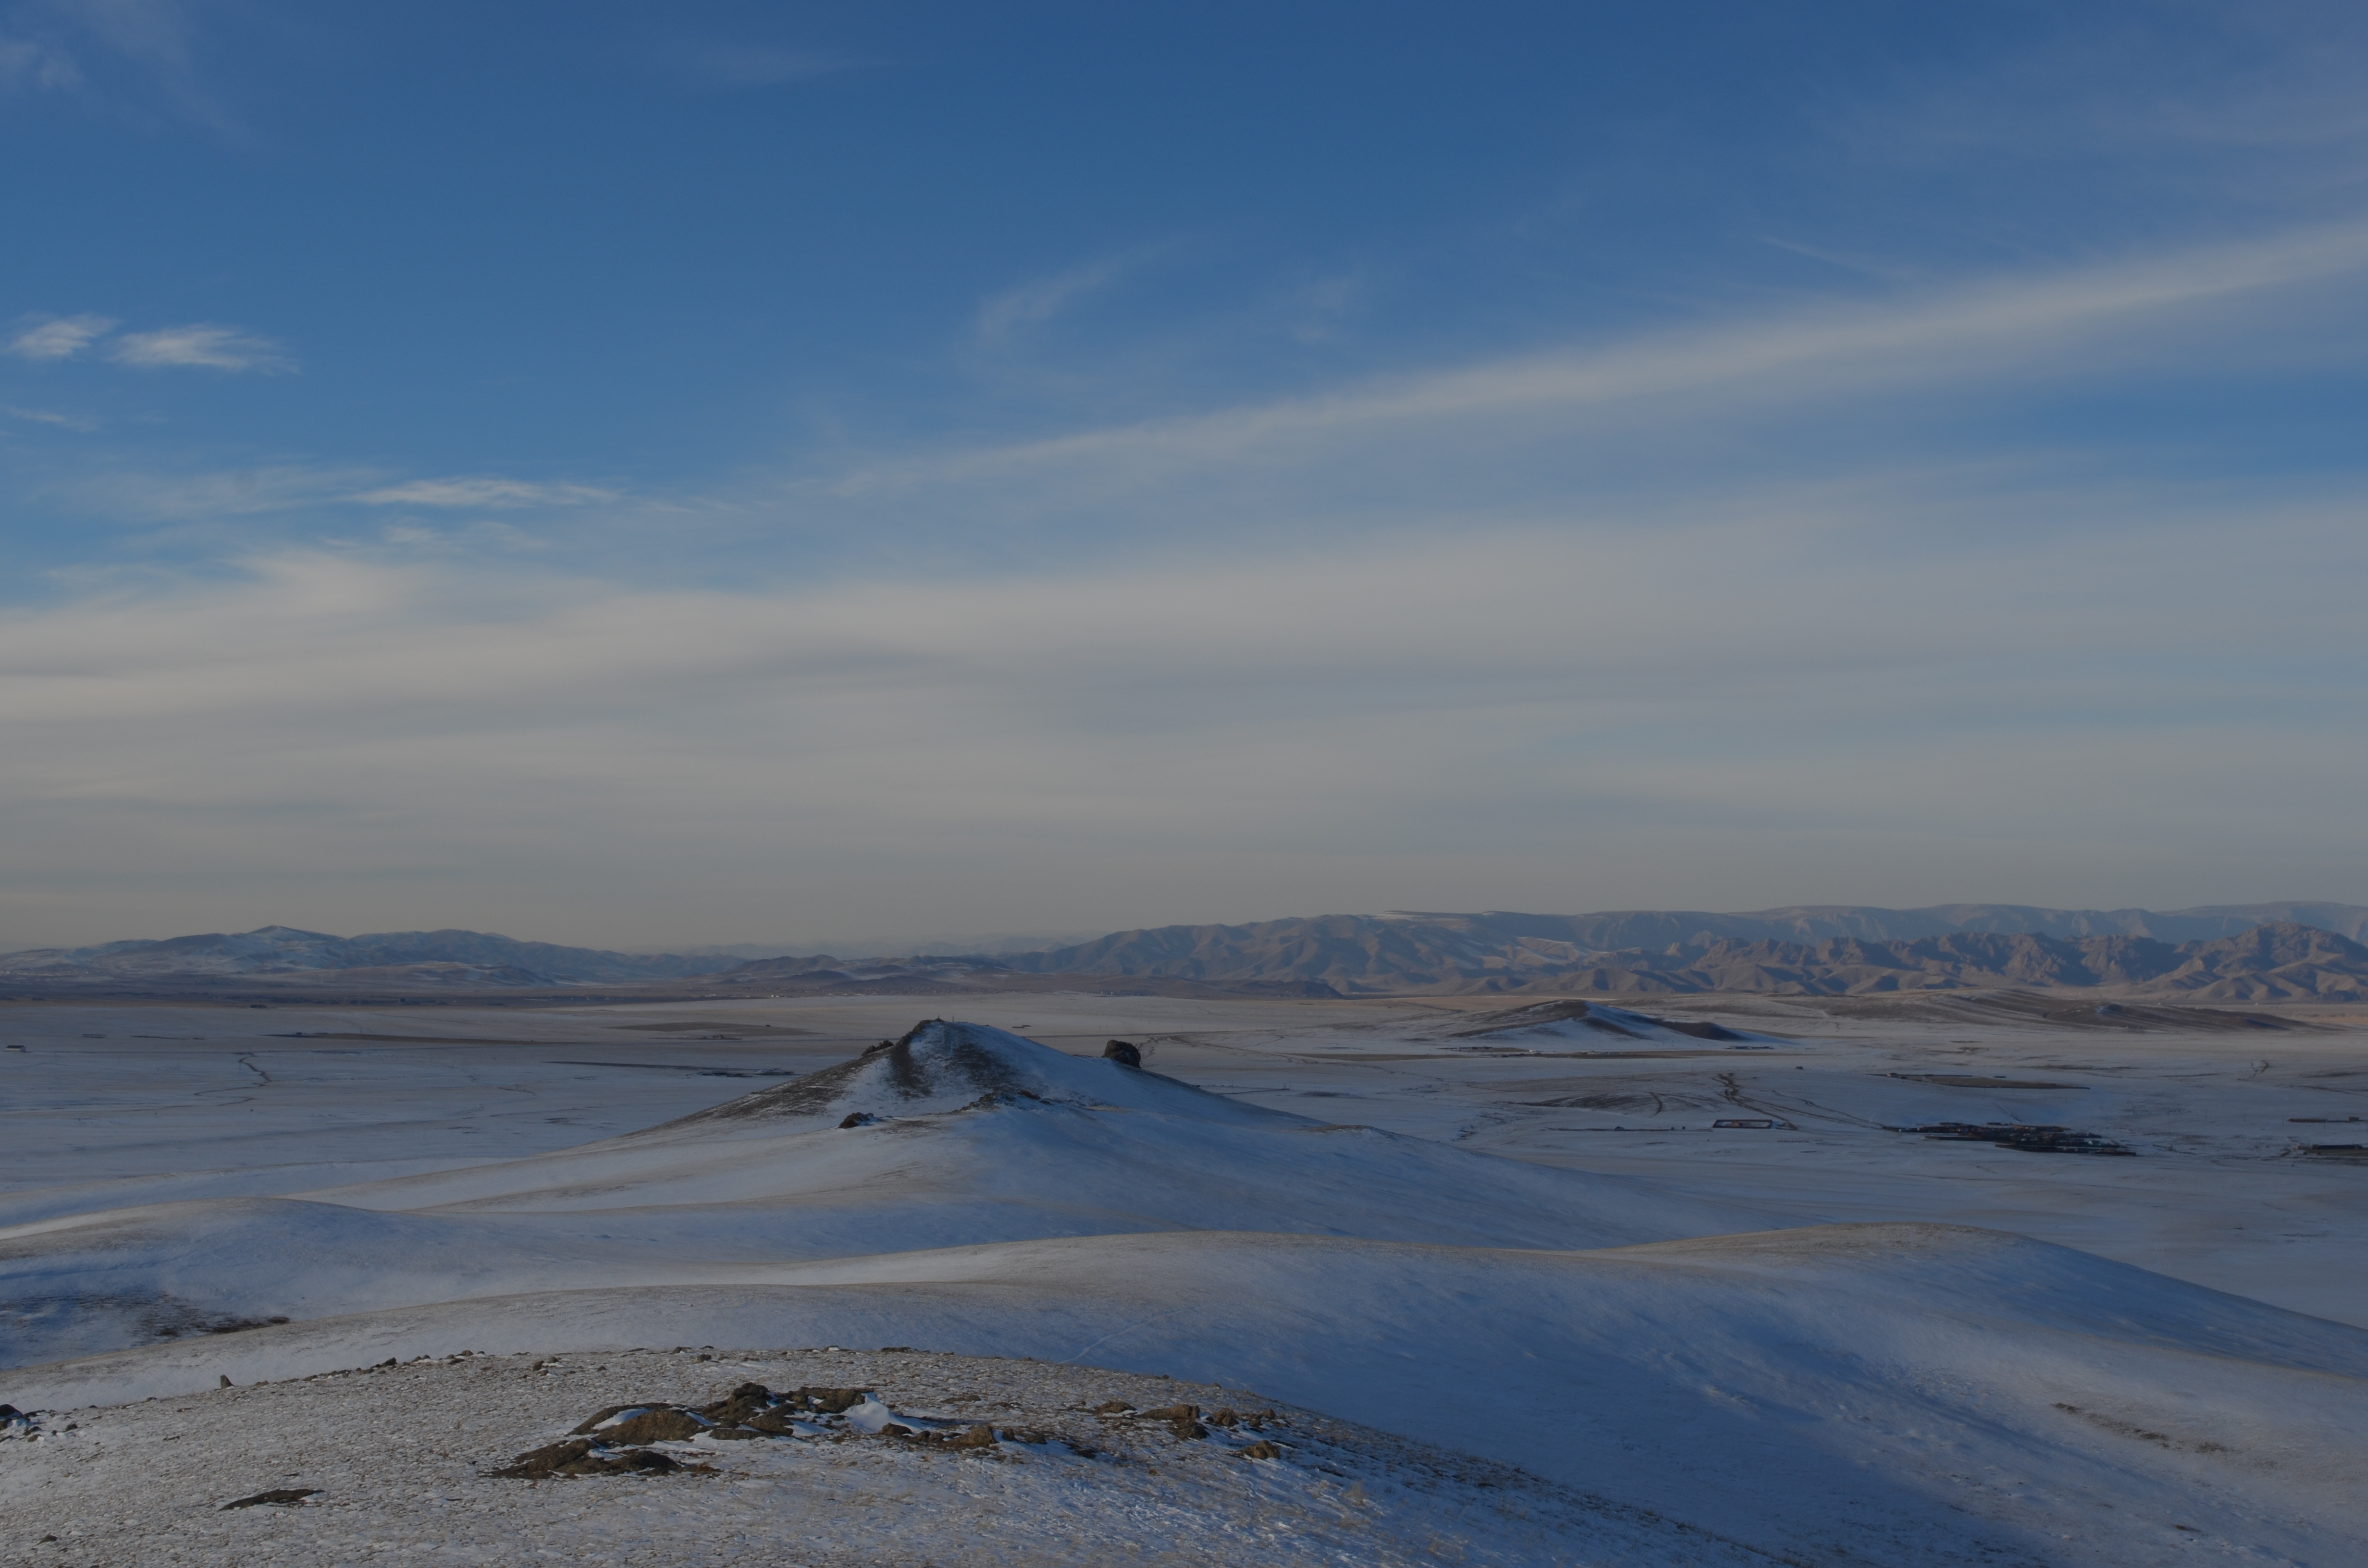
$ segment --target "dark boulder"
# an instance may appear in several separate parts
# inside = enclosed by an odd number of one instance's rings
[[[862,1389],[802,1387],[782,1397],[793,1409],[816,1411],[827,1414],[840,1414],[861,1403],[870,1392]]]
[[[581,1437],[590,1434],[603,1423],[631,1409],[645,1408],[638,1405],[623,1404],[605,1407],[572,1430],[571,1436]]]
[[[599,1446],[581,1438],[553,1444],[522,1454],[511,1465],[486,1472],[490,1478],[535,1480],[642,1471],[661,1473],[689,1471],[707,1471],[710,1466],[682,1464],[667,1455],[651,1449],[629,1449],[614,1453],[603,1451]]]
[[[688,1440],[707,1430],[708,1425],[687,1412],[671,1408],[659,1408],[646,1411],[597,1434],[605,1440],[616,1445],[640,1445],[656,1442]]]
[[[217,1511],[227,1511],[258,1506],[294,1506],[302,1503],[303,1499],[319,1494],[320,1489],[273,1489],[226,1503]]]
[[[1143,1065],[1140,1049],[1131,1042],[1114,1039],[1107,1041],[1102,1055],[1106,1059],[1114,1061],[1124,1066],[1138,1069]]]
[[[749,1382],[739,1386],[731,1395],[698,1409],[698,1415],[724,1426],[745,1425],[754,1416],[769,1409],[773,1401],[771,1393],[764,1385]]]

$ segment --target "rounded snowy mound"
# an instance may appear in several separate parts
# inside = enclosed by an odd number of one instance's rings
[[[756,1092],[666,1125],[673,1129],[716,1122],[788,1119],[839,1120],[850,1116],[915,1116],[958,1109],[992,1096],[1014,1096],[1087,1107],[1108,1107],[1233,1123],[1292,1123],[1305,1119],[1255,1107],[1114,1060],[1079,1058],[990,1026],[927,1019],[896,1041],[883,1041],[854,1060]]]

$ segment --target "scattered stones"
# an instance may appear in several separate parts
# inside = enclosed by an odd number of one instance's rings
[[[272,1489],[223,1504],[218,1511],[228,1511],[259,1506],[287,1506],[299,1505],[306,1498],[319,1494],[320,1488],[309,1489]]]
[[[871,1439],[906,1447],[944,1449],[965,1457],[1018,1458],[997,1452],[1003,1443],[1042,1449],[1058,1443],[1078,1458],[1100,1458],[1100,1450],[1064,1432],[913,1415],[892,1410],[865,1387],[802,1387],[781,1393],[749,1381],[701,1406],[649,1403],[607,1406],[578,1425],[565,1438],[523,1453],[506,1465],[484,1471],[489,1478],[539,1480],[630,1472],[710,1471],[713,1467],[694,1462],[698,1451],[665,1453],[656,1447],[708,1439],[728,1442],[793,1438],[839,1443]],[[1199,1405],[1180,1403],[1140,1410],[1126,1400],[1110,1399],[1091,1408],[1103,1420],[1162,1424],[1181,1442],[1212,1437]],[[1208,1423],[1228,1430],[1226,1447],[1259,1459],[1281,1458],[1283,1450],[1251,1429],[1277,1420],[1271,1409],[1245,1413],[1227,1406],[1208,1416]],[[946,1403],[974,1403],[980,1395],[948,1396]],[[916,1354],[908,1347],[890,1346],[882,1353]]]
[[[993,1426],[978,1422],[955,1431],[911,1418],[880,1421],[881,1406],[868,1420],[825,1428],[804,1423],[828,1423],[872,1399],[870,1391],[861,1388],[806,1387],[779,1394],[754,1381],[742,1383],[724,1396],[699,1408],[653,1403],[607,1406],[574,1428],[568,1438],[518,1456],[509,1465],[485,1472],[492,1477],[535,1480],[640,1471],[700,1471],[711,1467],[682,1463],[650,1446],[704,1438],[724,1441],[826,1436],[841,1440],[869,1435],[969,1451],[994,1449],[998,1440]]]
[[[237,1400],[164,1399],[91,1417],[75,1410],[43,1415],[52,1432],[79,1415],[84,1431],[23,1449],[0,1445],[0,1473],[40,1482],[0,1507],[19,1556],[48,1530],[70,1543],[61,1562],[130,1564],[175,1556],[193,1568],[242,1568],[254,1561],[343,1562],[363,1541],[388,1554],[607,1562],[629,1536],[633,1568],[693,1568],[723,1552],[757,1562],[951,1562],[949,1524],[975,1527],[969,1554],[1008,1562],[1149,1562],[1206,1535],[1224,1544],[1178,1553],[1214,1563],[1236,1556],[1291,1568],[1417,1557],[1373,1546],[1469,1527],[1466,1504],[1493,1519],[1497,1493],[1473,1493],[1461,1457],[1435,1460],[1419,1445],[1296,1414],[1286,1430],[1211,1428],[1207,1441],[1182,1442],[1134,1411],[1188,1402],[1248,1417],[1258,1398],[1245,1391],[1110,1370],[944,1354],[925,1342],[914,1355],[814,1348],[723,1352],[714,1365],[662,1346],[566,1357],[566,1378],[528,1372],[543,1350],[438,1360],[368,1376],[358,1367],[240,1388]],[[662,1408],[719,1423],[691,1441],[622,1446],[598,1430],[565,1436],[598,1409],[614,1425]],[[298,1506],[248,1507],[203,1521],[229,1476],[323,1491]],[[1541,1540],[1577,1539],[1601,1523],[1569,1509],[1524,1521],[1529,1551],[1471,1550],[1471,1562],[1531,1560]],[[814,1387],[871,1392],[843,1416],[791,1408],[788,1392]],[[722,1431],[743,1412],[739,1430],[766,1421],[795,1431],[733,1440]],[[1357,1480],[1377,1501],[1349,1517],[1337,1500]],[[1234,1462],[1259,1438],[1278,1438],[1279,1460]]]

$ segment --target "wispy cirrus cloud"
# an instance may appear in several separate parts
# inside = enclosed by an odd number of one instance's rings
[[[50,0],[27,9],[26,17],[48,14],[50,39],[34,40],[47,85],[75,88],[97,95],[116,109],[142,117],[160,108],[174,117],[224,133],[238,134],[242,128],[200,62],[205,31],[193,6],[182,0]],[[59,40],[73,40],[71,52]]]
[[[2354,221],[2230,244],[1917,291],[1904,296],[1765,315],[1702,327],[1371,380],[1318,394],[1263,402],[858,470],[834,486],[844,496],[924,483],[1098,463],[1149,477],[1163,467],[1269,460],[1318,442],[1441,433],[1471,420],[1566,422],[1583,409],[1607,409],[1667,398],[1750,400],[1790,409],[1813,399],[1866,397],[1923,383],[1964,388],[1987,381],[2100,369],[2160,354],[2170,332],[2209,332],[2226,308],[2368,272],[2368,222]],[[1088,267],[992,301],[980,324],[1042,320],[1104,280]]]
[[[111,318],[87,313],[65,317],[25,318],[6,346],[6,352],[15,357],[38,362],[74,358],[119,324]]]
[[[489,475],[412,481],[361,492],[347,498],[364,505],[424,506],[437,508],[489,508],[503,509],[571,506],[617,499],[616,491],[573,483],[540,483]]]
[[[159,472],[118,465],[57,487],[76,511],[133,523],[198,523],[284,513],[333,504],[383,475],[382,471],[336,468],[298,463],[279,463],[217,471]]]
[[[35,39],[0,36],[0,91],[57,91],[81,86],[84,75],[73,56],[58,46]]]
[[[119,362],[142,369],[202,368],[233,372],[284,373],[295,371],[296,364],[278,342],[234,328],[201,323],[122,335],[114,341],[109,356]]]
[[[1099,259],[1024,283],[988,297],[978,308],[974,327],[979,341],[991,347],[1005,344],[1030,328],[1042,325],[1104,290],[1141,264],[1150,253],[1144,250],[1135,250]]]
[[[53,411],[10,406],[0,411],[14,418],[87,433],[98,428],[97,421],[87,418],[62,414]]]
[[[461,509],[516,510],[578,506],[620,498],[617,491],[580,483],[541,483],[495,476],[467,476],[389,483],[384,470],[299,462],[284,462],[216,471],[154,472],[118,468],[60,487],[80,510],[137,523],[190,523],[305,512],[326,516],[347,506]],[[17,416],[63,423],[64,417],[11,409]]]

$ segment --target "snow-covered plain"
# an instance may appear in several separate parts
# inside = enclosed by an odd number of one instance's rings
[[[878,1344],[1177,1376],[1261,1392],[1799,1561],[2152,1562],[2193,1553],[2254,1562],[2360,1562],[2368,1528],[2355,1493],[2368,1421],[2368,1331],[2267,1304],[2310,1296],[2310,1262],[2359,1247],[2362,1168],[2267,1149],[2269,1113],[2354,1115],[2362,1039],[2339,1017],[2276,1036],[2118,1032],[1975,1014],[1803,1017],[1765,1002],[1712,1032],[1486,1018],[1473,1009],[1033,997],[971,1004],[1031,1033],[938,1026],[814,1079],[785,1075],[850,1058],[916,1004],[864,1001],[418,1018],[190,1009],[22,1009],[1,1059],[17,1161],[1,1193],[0,1290],[12,1315],[0,1400],[44,1410],[114,1404],[429,1354]],[[2131,1142],[2135,1160],[2051,1156],[1903,1138],[1884,1121],[1997,1119],[2004,1103]],[[2193,1199],[2185,1280],[2031,1237],[2082,1229],[2175,1256],[2171,1210]],[[1544,1555],[1510,1534],[1467,1539],[1470,1561],[1625,1561],[1652,1543],[1573,1532]],[[1144,1045],[1153,1074],[1066,1053],[1097,1051],[1105,1029]],[[2247,1240],[2301,1213],[2317,1219],[2326,1244]],[[508,1045],[324,1039],[403,1032]],[[7,1462],[0,1484],[16,1500],[35,1472]],[[144,1461],[121,1442],[88,1475]],[[2156,1132],[2186,1109],[2209,1125]]]

